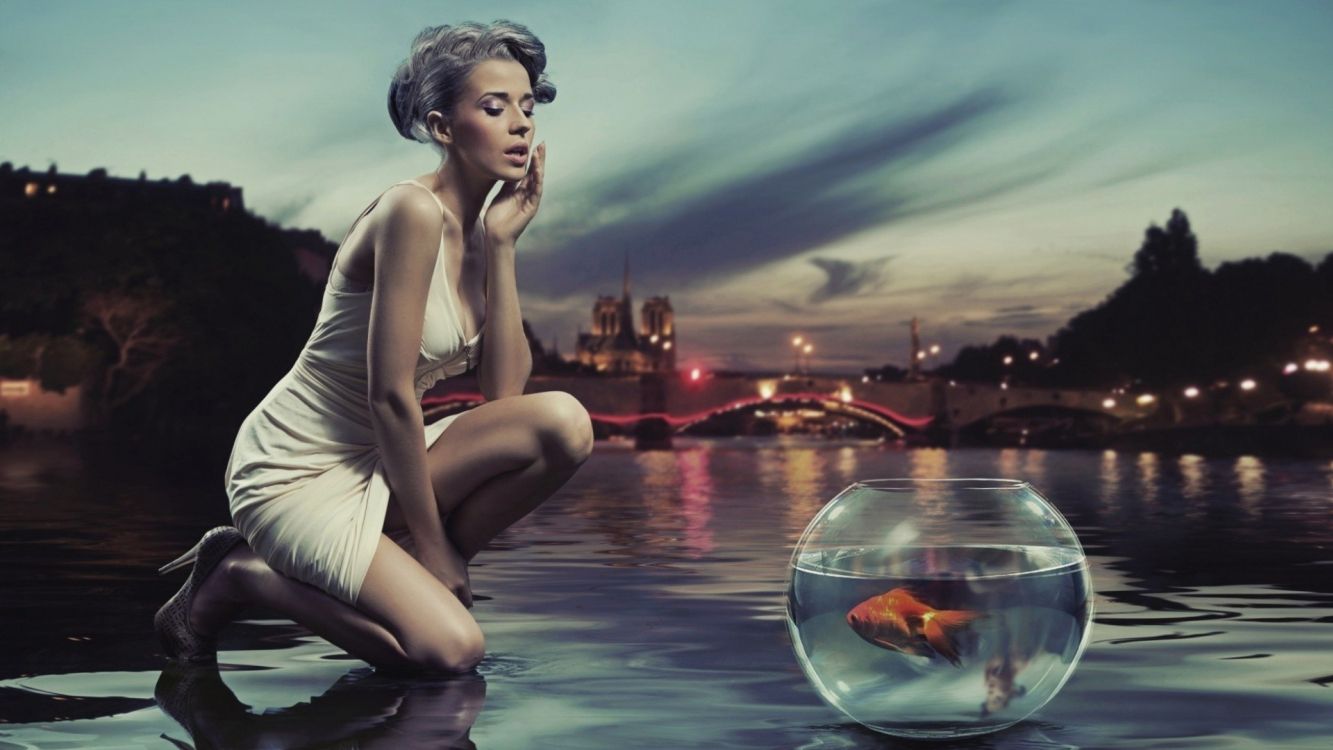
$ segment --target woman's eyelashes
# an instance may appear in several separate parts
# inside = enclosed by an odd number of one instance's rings
[[[482,107],[489,114],[493,116],[498,116],[503,113],[504,109],[501,107]],[[534,117],[536,111],[530,110],[520,110],[529,118]]]

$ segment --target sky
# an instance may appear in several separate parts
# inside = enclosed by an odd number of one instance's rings
[[[1004,334],[1043,340],[1120,285],[1146,228],[1181,207],[1191,219],[1205,267],[1282,250],[1315,262],[1333,249],[1333,46],[1333,2],[853,2],[847,1],[499,2],[28,2],[0,1],[0,162],[77,174],[102,166],[113,176],[225,181],[242,188],[248,209],[285,226],[316,228],[337,243],[361,209],[391,183],[435,169],[435,152],[396,134],[385,107],[389,79],[424,26],[505,18],[525,24],[545,42],[556,100],[536,107],[536,142],[547,142],[547,178],[539,212],[517,244],[521,311],[539,337],[569,356],[599,294],[619,296],[628,255],[636,321],[645,297],[668,294],[676,315],[678,368],[770,369],[791,365],[795,334],[814,342],[810,370],[839,374],[910,361],[909,320],[918,317],[923,344],[942,347],[928,366]]]

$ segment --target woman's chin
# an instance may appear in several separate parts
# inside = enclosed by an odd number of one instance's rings
[[[517,165],[510,163],[505,163],[493,172],[494,178],[504,181],[516,181],[523,178],[526,173],[526,165]]]

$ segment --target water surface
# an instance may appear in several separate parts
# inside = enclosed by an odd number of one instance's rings
[[[89,458],[66,445],[19,444],[0,451],[0,748],[257,747],[881,748],[1323,748],[1333,733],[1333,663],[1329,658],[1333,579],[1330,555],[1333,462],[1088,451],[899,449],[874,443],[780,437],[677,441],[675,451],[637,452],[624,443],[600,440],[590,461],[551,500],[500,536],[473,561],[474,613],[486,634],[489,653],[474,675],[457,678],[390,679],[276,613],[253,609],[222,632],[218,670],[169,670],[151,629],[152,612],[183,582],[184,570],[160,578],[154,569],[182,552],[212,525],[228,522],[221,479],[195,487],[169,486],[133,462]],[[1089,557],[1096,596],[1092,635],[1077,670],[1051,702],[1021,723],[990,736],[924,746],[867,731],[822,702],[799,669],[785,628],[783,590],[793,545],[821,505],[858,478],[1015,477],[1031,481],[1073,524]]]

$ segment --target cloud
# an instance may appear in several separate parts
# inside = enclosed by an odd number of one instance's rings
[[[1014,97],[998,87],[984,87],[934,107],[924,107],[904,117],[899,104],[893,112],[879,112],[808,148],[793,150],[787,160],[761,169],[739,169],[716,184],[693,190],[676,189],[680,183],[728,158],[735,145],[725,139],[666,150],[651,161],[635,163],[587,188],[556,213],[563,218],[544,226],[529,244],[543,249],[524,257],[524,291],[549,296],[580,294],[616,281],[622,252],[630,251],[635,278],[652,287],[681,291],[716,283],[824,245],[896,218],[979,198],[967,188],[932,194],[930,187],[898,186],[888,193],[862,188],[867,179],[926,160],[984,132],[986,119],[1014,104]],[[839,283],[868,284],[873,265],[841,278],[837,266],[827,266],[828,282],[811,297],[821,299],[847,292]],[[1003,188],[994,183],[978,188],[986,194]],[[1007,177],[999,182],[1012,186],[1027,179]],[[869,97],[870,101],[894,101],[891,95]],[[601,216],[604,223],[593,223],[589,216]]]
[[[264,214],[266,219],[275,223],[280,226],[291,226],[300,224],[299,218],[315,201],[315,194],[305,194],[287,200],[276,206],[265,210]],[[335,239],[331,241],[337,242],[339,240]]]
[[[818,304],[837,297],[854,296],[864,291],[874,291],[884,286],[884,266],[895,257],[891,255],[860,262],[856,262],[826,258],[812,258],[809,262],[827,274],[826,282],[811,293],[807,301],[813,304]]]
[[[893,290],[895,295],[934,295],[942,300],[971,299],[984,290],[990,291],[1011,290],[1017,288],[1021,290],[1032,290],[1052,282],[1065,280],[1068,276],[1058,273],[1035,273],[1006,277],[1001,277],[995,274],[975,271],[960,271],[951,278],[944,281]]]
[[[1029,305],[1018,306],[999,309],[996,314],[983,318],[962,321],[962,325],[968,327],[980,327],[1029,330],[1036,329],[1052,329],[1063,320],[1056,315],[1039,311],[1036,307]]]

